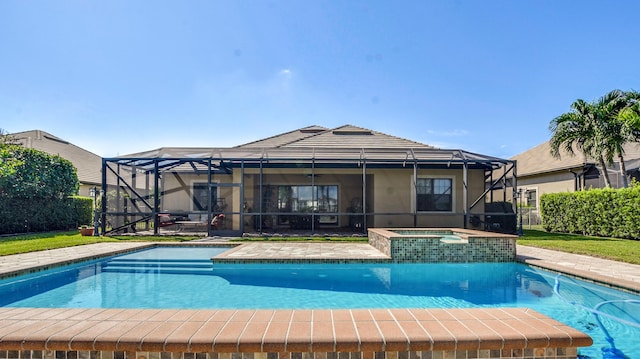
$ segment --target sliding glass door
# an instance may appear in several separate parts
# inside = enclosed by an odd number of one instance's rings
[[[322,224],[337,224],[337,214],[329,215],[338,212],[338,185],[320,185],[316,186],[304,185],[279,185],[277,192],[278,196],[277,200],[279,212],[289,213],[289,216],[280,216],[279,221],[280,224],[289,224],[293,227],[306,227],[309,220],[308,216],[313,213],[318,214],[327,213],[327,215],[318,215],[316,219],[317,223]]]

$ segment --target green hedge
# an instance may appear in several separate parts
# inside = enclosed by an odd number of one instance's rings
[[[86,225],[93,226],[93,200],[91,197],[73,196],[75,212],[76,219],[78,225]]]
[[[91,224],[92,200],[71,196],[78,191],[79,183],[76,170],[71,162],[57,155],[50,155],[41,151],[25,148],[10,141],[0,142],[0,234],[6,234],[60,230],[66,230],[76,227],[80,224]]]
[[[580,192],[543,194],[540,200],[542,221],[545,230],[554,232],[573,233],[596,236],[635,239],[640,239],[640,185],[636,183],[629,188],[623,189],[594,189]]]
[[[35,199],[26,200],[20,199],[6,200],[0,201],[0,234],[5,234],[67,230],[76,228],[80,225],[92,225],[92,213],[93,199],[86,197],[73,196],[60,200],[53,201],[49,200]]]

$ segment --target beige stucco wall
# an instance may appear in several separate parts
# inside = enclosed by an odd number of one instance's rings
[[[96,187],[99,189],[102,187],[99,185],[89,184],[81,183],[79,187],[78,194],[80,196],[84,196],[91,197],[91,194],[92,188]]]
[[[385,214],[376,216],[373,227],[412,227],[414,223],[415,193],[413,187],[413,167],[402,170],[381,170],[375,169],[368,172],[372,174],[375,180],[374,198],[375,212],[386,213],[394,212],[407,214],[401,215]],[[418,170],[417,177],[433,177],[452,178],[454,184],[453,199],[454,205],[451,213],[432,212],[418,212],[417,225],[421,227],[464,227],[464,208],[463,169],[447,169],[429,170]],[[468,204],[469,206],[484,192],[484,172],[480,170],[468,170],[468,177]],[[484,200],[480,202],[471,212],[482,212]]]
[[[568,172],[558,172],[560,173],[555,173],[539,175],[518,177],[518,189],[520,189],[524,192],[528,190],[536,190],[537,204],[539,205],[539,200],[541,195],[547,193],[570,192],[575,192],[575,179],[574,175]],[[525,196],[523,200],[523,205],[528,205]]]
[[[161,199],[161,210],[166,211],[176,211],[199,212],[193,205],[192,196],[192,187],[194,183],[206,183],[209,177],[205,174],[199,175],[188,173],[186,174],[182,173],[178,175],[170,173],[163,174],[161,187],[164,193]],[[231,188],[223,187],[218,187],[218,198],[226,198],[227,207],[227,211],[233,211],[233,196]],[[232,175],[214,175],[211,182],[222,184],[228,184],[232,183]]]

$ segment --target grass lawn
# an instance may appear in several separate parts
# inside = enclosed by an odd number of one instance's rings
[[[569,234],[550,233],[539,230],[524,230],[524,235],[518,239],[518,244],[561,251],[578,254],[582,254],[624,262],[636,264],[640,264],[640,241],[597,237]]]
[[[51,232],[25,235],[6,237],[0,237],[0,256],[14,254],[73,246],[103,242],[134,241],[169,241],[178,242],[191,240],[202,237],[164,236],[122,236],[104,237],[82,236],[81,236],[77,230],[65,232]]]
[[[52,232],[6,237],[0,237],[0,256],[66,247],[103,242],[133,241],[174,242],[183,242],[203,238],[196,236],[112,236],[108,237],[104,236],[97,237],[89,236],[81,236],[78,231],[69,231],[67,232]],[[356,242],[366,242],[368,237],[287,237],[272,236],[268,237],[253,237],[249,239],[239,238],[233,241],[239,242],[246,241],[329,241]]]

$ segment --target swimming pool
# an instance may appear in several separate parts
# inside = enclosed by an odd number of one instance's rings
[[[405,264],[293,265],[289,264],[267,265],[212,265],[209,258],[226,249],[218,248],[162,248],[157,248],[32,274],[0,281],[0,305],[6,307],[207,308],[426,308],[529,307],[587,333],[594,338],[594,346],[579,351],[583,355],[601,357],[600,348],[609,344],[593,315],[558,298],[554,293],[555,274],[516,263],[428,264]],[[569,278],[561,278],[562,292],[565,297],[592,307],[605,300],[640,299],[633,295]],[[602,324],[615,339],[616,346],[631,357],[640,357],[640,330],[603,317]],[[640,320],[637,308],[621,305],[614,309],[636,321]]]

